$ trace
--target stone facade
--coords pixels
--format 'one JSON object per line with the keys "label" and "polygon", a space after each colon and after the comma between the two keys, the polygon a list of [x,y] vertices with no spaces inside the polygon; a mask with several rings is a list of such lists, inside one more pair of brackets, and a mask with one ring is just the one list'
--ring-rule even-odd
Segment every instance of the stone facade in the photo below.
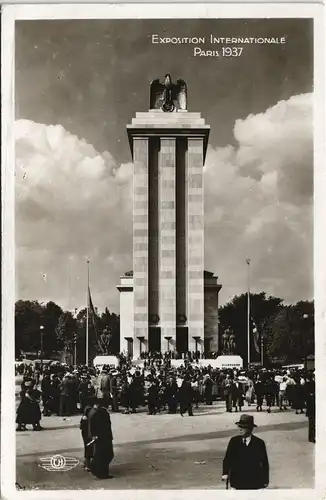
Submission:
{"label": "stone facade", "polygon": [[123,275],[120,279],[120,283],[117,287],[120,293],[120,350],[126,352],[132,351],[134,342],[133,338],[134,320],[134,305],[133,282],[133,277],[131,272],[129,275]]}
{"label": "stone facade", "polygon": [[134,164],[133,179],[133,282],[133,295],[134,305],[133,309],[134,319],[133,329],[129,336],[133,338],[133,343],[138,338],[144,338],[146,342],[148,338],[148,162],[148,137],[135,137],[133,141],[133,160]]}
{"label": "stone facade", "polygon": [[186,215],[187,223],[187,311],[189,337],[189,350],[194,351],[200,342],[200,348],[203,348],[204,336],[204,285],[203,280],[204,258],[204,225],[203,202],[203,181],[204,147],[202,138],[189,136],[188,141],[188,149],[186,169],[187,201],[187,213]]}
{"label": "stone facade", "polygon": [[163,338],[170,337],[172,346],[176,340],[176,231],[176,184],[175,180],[176,172],[176,137],[163,137],[162,136],[160,141],[159,160],[159,177],[158,181],[159,189],[159,237],[158,254],[150,257],[154,259],[158,258],[159,264],[159,321],[161,332],[161,343]]}

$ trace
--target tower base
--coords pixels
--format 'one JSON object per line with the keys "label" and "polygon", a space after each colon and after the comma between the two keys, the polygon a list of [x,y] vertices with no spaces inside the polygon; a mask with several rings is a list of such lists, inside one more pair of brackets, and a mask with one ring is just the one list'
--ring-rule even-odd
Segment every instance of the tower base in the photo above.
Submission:
{"label": "tower base", "polygon": [[218,352],[219,346],[218,294],[223,285],[218,284],[218,279],[212,272],[204,271],[204,333],[203,337],[199,337],[189,338],[189,329],[187,323],[176,324],[176,333],[175,342],[172,342],[172,338],[164,334],[159,323],[155,324],[149,324],[148,333],[148,340],[143,336],[135,336],[133,328],[134,306],[133,279],[133,274],[131,270],[120,277],[120,283],[117,287],[120,293],[120,351],[130,354],[135,359],[139,358],[142,352],[163,352],[173,351],[177,352],[180,356],[187,351]]}

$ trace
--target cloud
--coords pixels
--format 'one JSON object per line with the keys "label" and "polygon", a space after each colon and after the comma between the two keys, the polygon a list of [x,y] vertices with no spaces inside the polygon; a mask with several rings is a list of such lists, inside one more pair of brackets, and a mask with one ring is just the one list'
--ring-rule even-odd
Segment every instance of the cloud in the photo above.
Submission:
{"label": "cloud", "polygon": [[237,164],[248,173],[265,179],[265,183],[274,180],[277,184],[277,193],[279,200],[297,204],[312,196],[313,188],[312,164],[313,148],[312,109],[311,95],[304,94],[291,97],[288,101],[281,101],[261,114],[248,116],[245,120],[237,120],[234,129],[234,135],[239,144],[239,148],[237,152]]}
{"label": "cloud", "polygon": [[228,300],[233,294],[246,289],[247,271],[245,261],[247,257],[251,258],[251,278],[252,288],[256,293],[264,289],[267,293],[277,295],[289,302],[305,299],[311,299],[313,294],[312,284],[313,228],[312,215],[313,195],[312,95],[306,94],[291,97],[288,101],[281,101],[264,112],[235,122],[234,135],[238,143],[237,148],[229,147],[217,149],[209,148],[205,169],[205,251],[206,267],[216,271],[222,284],[221,299]]}
{"label": "cloud", "polygon": [[[47,126],[20,119],[16,124],[16,231],[17,253],[17,292],[19,297],[50,299],[71,308],[85,305],[86,258],[91,260],[91,277],[94,303],[101,306],[113,304],[117,306],[118,292],[115,288],[121,273],[131,267],[131,252],[132,168],[131,164],[117,165],[108,151],[100,154],[90,145],[58,126]],[[47,274],[47,281],[42,280],[43,274]]]}
{"label": "cloud", "polygon": [[[312,132],[312,96],[307,94],[292,97],[287,101],[282,101],[262,113],[235,122],[234,133],[238,146],[219,148],[209,147],[204,171],[205,187],[205,268],[218,274],[223,287],[220,295],[221,303],[246,290],[246,257],[251,257],[252,289],[277,295],[290,302],[312,297],[312,197],[313,193]],[[132,163],[117,165],[110,152],[99,153],[84,140],[72,135],[60,125],[50,126],[19,119],[16,123],[16,196],[17,298],[53,300],[68,308],[84,307],[86,297],[86,258],[91,259],[91,280],[94,304],[102,308],[107,305],[115,311],[119,311],[119,294],[115,287],[122,273],[132,268]]]}

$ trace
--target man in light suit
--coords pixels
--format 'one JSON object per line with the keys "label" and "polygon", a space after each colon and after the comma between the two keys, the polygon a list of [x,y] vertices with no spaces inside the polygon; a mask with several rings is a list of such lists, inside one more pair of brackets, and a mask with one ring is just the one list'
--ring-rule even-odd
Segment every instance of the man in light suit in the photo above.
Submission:
{"label": "man in light suit", "polygon": [[222,480],[229,482],[232,489],[250,490],[267,488],[269,481],[269,465],[265,442],[252,434],[254,426],[255,427],[253,416],[244,414],[240,418],[240,420],[235,424],[239,426],[240,435],[232,438],[229,442],[223,462],[223,473]]}
{"label": "man in light suit", "polygon": [[101,396],[108,404],[111,400],[111,392],[110,394],[111,386],[111,377],[109,373],[109,371],[106,365],[104,365],[102,369],[100,382],[100,386]]}

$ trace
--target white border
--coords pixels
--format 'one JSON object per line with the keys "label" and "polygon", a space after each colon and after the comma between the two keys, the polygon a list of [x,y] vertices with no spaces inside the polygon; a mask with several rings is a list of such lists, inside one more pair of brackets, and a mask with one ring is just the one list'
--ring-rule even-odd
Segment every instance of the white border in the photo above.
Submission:
{"label": "white border", "polygon": [[259,3],[249,2],[239,4],[235,2],[230,5],[226,3],[174,3],[167,6],[166,3],[118,3],[68,4],[43,4],[33,5],[29,4],[13,5],[4,5],[3,11],[5,20],[9,10],[13,19],[27,20],[38,19],[125,19],[174,19],[179,18],[183,19],[210,18],[238,18],[242,19],[259,18],[311,18],[320,19],[323,14],[323,3],[310,3]]}
{"label": "white border", "polygon": [[[132,498],[142,500],[147,497],[182,499],[200,500],[204,494],[207,500],[215,498],[217,494],[223,498],[259,499],[276,497],[287,499],[322,499],[326,493],[326,455],[323,449],[326,444],[326,407],[325,403],[326,389],[326,346],[325,339],[326,325],[325,224],[326,203],[324,199],[326,192],[326,174],[324,164],[324,68],[324,46],[323,29],[325,25],[323,5],[319,3],[297,4],[276,3],[188,4],[181,2],[177,4],[140,4],[78,4],[54,5],[4,5],[2,19],[2,112],[3,116],[2,139],[2,232],[4,240],[2,248],[2,308],[2,398],[1,431],[1,494],[2,498],[53,499],[59,497],[65,499],[80,498],[90,494],[99,498],[107,498],[110,491],[116,500]],[[14,27],[15,19],[91,19],[110,18],[114,19],[211,18],[268,18],[314,18],[314,72],[314,125],[315,129],[314,158],[315,199],[314,216],[314,268],[315,290],[316,353],[317,417],[317,439],[315,459],[315,489],[267,490],[256,492],[211,490],[95,490],[15,491],[15,432],[14,369],[13,365],[14,353],[15,251],[14,238],[14,138],[13,128],[14,118]]]}
{"label": "white border", "polygon": [[[206,0],[208,1],[198,3],[213,5],[214,4],[224,5],[231,4],[268,4],[272,3],[268,0],[217,0]],[[122,0],[117,0],[114,2],[108,2],[104,0],[91,2],[81,2],[78,0],[73,0],[68,4],[76,4],[80,5],[82,4],[86,5],[92,3],[101,6],[106,6],[109,4],[139,4],[139,0],[129,0],[127,3]],[[295,0],[292,2],[288,2],[285,0],[275,0],[274,4],[311,4],[318,4],[325,3],[324,0],[319,1],[313,0]],[[30,5],[30,0],[3,0],[1,3],[5,5]],[[58,3],[50,0],[35,0],[32,5],[46,5]],[[173,0],[167,0],[164,4],[189,4],[189,0],[178,0],[178,2],[173,2]],[[162,0],[144,0],[142,4],[162,4]],[[191,6],[195,5],[194,1]],[[67,4],[69,2],[62,2]]]}

